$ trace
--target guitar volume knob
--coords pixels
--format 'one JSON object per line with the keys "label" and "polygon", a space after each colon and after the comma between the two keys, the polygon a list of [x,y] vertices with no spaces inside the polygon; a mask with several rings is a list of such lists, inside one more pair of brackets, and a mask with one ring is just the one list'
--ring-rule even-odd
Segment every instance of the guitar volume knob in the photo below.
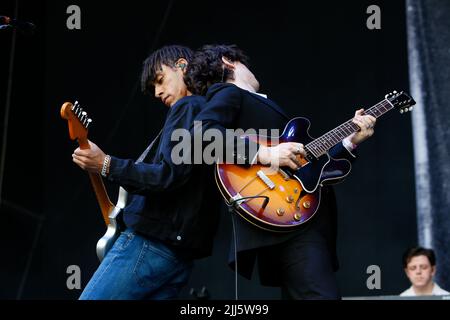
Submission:
{"label": "guitar volume knob", "polygon": [[286,211],[282,208],[278,208],[277,211],[276,210],[278,216],[283,216],[285,212]]}

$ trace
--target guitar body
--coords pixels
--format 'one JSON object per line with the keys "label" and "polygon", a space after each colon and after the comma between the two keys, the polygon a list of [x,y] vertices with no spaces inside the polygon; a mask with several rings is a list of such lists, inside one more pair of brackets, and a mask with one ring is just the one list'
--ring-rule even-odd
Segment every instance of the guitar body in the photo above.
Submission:
{"label": "guitar body", "polygon": [[107,229],[105,233],[98,241],[96,247],[96,252],[98,257],[101,262],[117,239],[125,228],[122,219],[122,210],[126,205],[128,193],[120,186],[118,200],[116,205],[109,216],[109,224],[107,225]]}
{"label": "guitar body", "polygon": [[[299,170],[293,171],[288,168],[286,170],[292,173],[302,186],[305,192],[312,193],[323,183],[336,183],[340,181],[348,175],[351,169],[351,163],[346,159],[333,159],[327,152],[323,155],[314,159],[312,158],[308,160],[302,158],[298,158],[302,166]],[[280,143],[285,142],[296,142],[306,145],[315,139],[309,135],[310,122],[308,119],[299,117],[289,121],[279,139]]]}
{"label": "guitar body", "polygon": [[96,253],[99,260],[102,261],[117,239],[120,235],[120,234],[123,229],[119,220],[121,209],[115,208],[109,217],[110,217],[110,222],[107,227],[105,234],[99,239],[96,245]]}
{"label": "guitar body", "polygon": [[[312,159],[297,158],[302,165],[297,171],[286,168],[275,169],[270,167],[255,164],[248,168],[232,164],[217,164],[215,175],[217,184],[222,195],[228,202],[234,201],[238,213],[249,222],[261,228],[272,231],[292,231],[312,218],[319,208],[321,196],[321,186],[327,183],[332,184],[340,181],[351,171],[351,163],[345,159],[333,159],[326,153],[320,157]],[[305,118],[293,118],[286,126],[282,134],[278,139],[278,143],[289,142],[301,143],[305,145],[314,140],[309,134],[310,121]],[[247,136],[250,140],[269,146],[275,146],[267,137]],[[252,196],[266,196],[270,199],[264,208],[264,198],[249,199],[238,201],[239,198]]]}

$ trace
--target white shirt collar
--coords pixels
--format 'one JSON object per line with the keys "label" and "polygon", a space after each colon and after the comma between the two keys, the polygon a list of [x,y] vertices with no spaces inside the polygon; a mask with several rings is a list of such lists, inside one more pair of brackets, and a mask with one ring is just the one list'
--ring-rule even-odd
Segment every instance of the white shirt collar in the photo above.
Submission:
{"label": "white shirt collar", "polygon": [[[433,289],[431,295],[446,295],[450,293],[444,290],[436,283],[434,283]],[[412,286],[411,287],[399,295],[401,296],[417,296]]]}
{"label": "white shirt collar", "polygon": [[267,99],[267,94],[259,93],[255,93],[257,92],[253,93],[263,97]]}

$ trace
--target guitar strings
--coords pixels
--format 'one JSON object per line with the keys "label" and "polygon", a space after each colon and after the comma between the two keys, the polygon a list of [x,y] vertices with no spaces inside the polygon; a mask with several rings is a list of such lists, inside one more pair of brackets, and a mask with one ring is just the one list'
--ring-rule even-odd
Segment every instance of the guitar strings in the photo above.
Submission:
{"label": "guitar strings", "polygon": [[[336,138],[336,134],[338,134],[338,138],[345,138],[344,136],[340,137],[339,134],[340,133],[339,129],[346,128],[355,130],[355,124],[351,121],[353,120],[349,120],[336,128],[326,133],[322,136],[309,143],[308,145],[313,146],[314,151],[315,150],[319,149],[320,152],[323,153],[327,151],[326,146],[324,150],[324,144],[319,141],[325,138],[331,139]],[[393,106],[389,103],[386,103],[383,99],[383,101],[368,109],[365,114],[375,115],[373,116],[378,117],[376,111],[383,107],[387,109],[380,114],[383,114],[392,108],[386,108],[386,106]],[[350,131],[349,135],[354,132]],[[316,157],[321,155],[319,153]],[[336,144],[339,140],[335,142]]]}
{"label": "guitar strings", "polygon": [[[351,131],[356,129],[357,125],[353,123],[351,119],[350,119],[334,129],[326,133],[320,137],[305,145],[316,158],[322,155],[328,151],[331,147],[346,137],[356,131]],[[364,112],[364,114],[369,115],[375,116],[377,118],[381,115],[388,111],[393,107],[391,103],[385,99],[379,103],[373,106]],[[345,129],[350,130],[349,134],[345,136],[344,135],[340,136],[339,134],[343,132],[348,133]],[[333,142],[333,144],[329,147],[327,147],[325,140]],[[381,113],[377,115],[377,111],[381,111]],[[338,141],[334,141],[337,137]],[[383,107],[386,110],[382,110]],[[319,153],[316,152],[319,151]]]}
{"label": "guitar strings", "polygon": [[[359,127],[355,124],[350,119],[334,129],[326,133],[320,137],[305,145],[305,151],[313,154],[316,158],[327,152],[329,149],[324,142],[320,142],[325,139],[328,141],[332,141],[334,145],[340,141],[354,132]],[[366,110],[363,114],[375,116],[377,118],[381,115],[388,111],[393,107],[391,103],[386,100],[384,100],[379,103]],[[259,176],[255,176],[244,185],[238,192],[239,194],[246,188],[256,180]],[[256,195],[256,197],[261,195],[269,189],[269,187],[267,187]],[[379,115],[377,113],[381,108],[385,108]],[[299,195],[295,206],[297,206],[301,196]],[[254,199],[245,199],[243,202],[248,202]],[[340,136],[338,135],[344,130],[344,135]],[[320,153],[319,154],[313,153],[319,149]],[[339,140],[335,141],[332,139],[336,138],[336,134]],[[350,131],[346,131],[346,129]]]}
{"label": "guitar strings", "polygon": [[253,178],[241,188],[238,192],[239,193],[240,193],[249,185],[258,177],[256,176]]}

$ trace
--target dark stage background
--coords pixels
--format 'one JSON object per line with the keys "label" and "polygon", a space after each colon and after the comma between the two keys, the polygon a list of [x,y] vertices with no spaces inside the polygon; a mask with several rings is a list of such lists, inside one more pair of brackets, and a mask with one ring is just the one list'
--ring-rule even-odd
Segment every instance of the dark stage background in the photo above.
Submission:
{"label": "dark stage background", "polygon": [[[66,101],[79,100],[94,120],[89,137],[107,153],[126,158],[137,158],[161,128],[167,108],[151,97],[141,95],[138,84],[141,64],[150,51],[163,45],[177,43],[196,48],[205,43],[236,43],[250,55],[252,69],[262,85],[261,91],[279,103],[291,116],[307,116],[312,122],[311,134],[316,137],[352,117],[355,110],[362,106],[369,107],[383,99],[385,94],[393,90],[408,90],[408,73],[404,1],[275,2],[149,1],[105,2],[107,1],[19,1],[19,18],[36,23],[38,32],[33,36],[17,34],[2,195],[0,246],[0,299],[76,299],[82,291],[66,289],[67,266],[78,265],[81,269],[83,288],[98,265],[94,245],[105,229],[87,174],[71,162],[71,155],[77,144],[69,141],[67,125],[59,116],[60,106]],[[343,297],[398,294],[409,286],[400,264],[403,251],[417,242],[411,116],[391,112],[378,121],[375,136],[359,147],[359,158],[352,173],[345,182],[336,186],[339,208],[338,251],[341,267],[337,274]],[[191,298],[188,289],[206,286],[213,299],[234,299],[234,273],[225,265],[230,241],[230,218],[224,213],[212,257],[198,261],[188,287],[183,291],[182,298]],[[279,289],[260,287],[256,273],[251,281],[239,277],[239,296],[244,299],[280,299]],[[5,105],[12,32],[1,32],[1,117],[5,115]],[[67,7],[73,3],[81,7],[81,30],[67,30]],[[373,3],[381,7],[381,30],[368,30],[366,8]],[[368,290],[366,268],[374,264],[381,268],[381,289]],[[0,14],[13,16],[16,2],[1,1]],[[117,186],[107,185],[115,201]]]}

